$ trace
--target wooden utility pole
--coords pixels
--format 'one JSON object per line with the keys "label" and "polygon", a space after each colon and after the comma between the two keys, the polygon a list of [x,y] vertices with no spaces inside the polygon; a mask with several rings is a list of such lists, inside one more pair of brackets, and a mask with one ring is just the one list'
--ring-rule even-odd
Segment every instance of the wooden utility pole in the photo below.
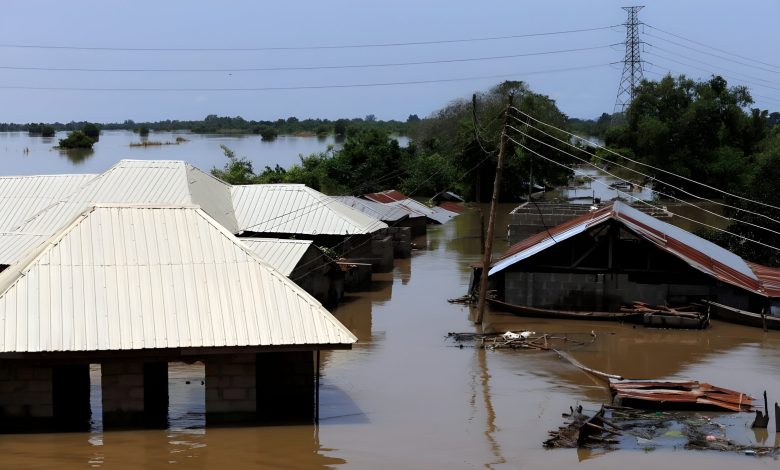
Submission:
{"label": "wooden utility pole", "polygon": [[513,95],[510,94],[507,107],[505,111],[505,117],[499,144],[499,151],[489,215],[486,240],[484,246],[483,265],[481,275],[477,308],[477,316],[474,323],[482,323],[484,317],[484,313],[488,284],[488,273],[490,267],[495,225],[495,216],[499,195],[501,176],[506,147],[508,139],[507,130],[511,110],[513,102]]}

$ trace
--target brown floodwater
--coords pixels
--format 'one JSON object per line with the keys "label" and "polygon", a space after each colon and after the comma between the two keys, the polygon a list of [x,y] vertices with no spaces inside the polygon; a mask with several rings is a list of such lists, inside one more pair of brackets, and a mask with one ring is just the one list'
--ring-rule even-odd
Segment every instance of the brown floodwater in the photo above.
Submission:
{"label": "brown floodwater", "polygon": [[[352,295],[333,312],[360,338],[352,351],[327,352],[322,355],[321,425],[203,429],[202,366],[171,366],[171,426],[168,430],[103,432],[98,421],[91,433],[0,435],[0,469],[152,468],[218,469],[329,468],[431,469],[446,468],[630,468],[634,470],[676,468],[731,469],[736,466],[777,469],[777,459],[678,449],[601,451],[545,450],[540,443],[562,423],[561,413],[577,403],[592,411],[609,397],[603,387],[587,375],[548,352],[458,348],[445,339],[448,332],[479,331],[469,320],[469,308],[446,301],[464,293],[470,277],[469,265],[480,258],[479,219],[475,211],[431,230],[411,259],[398,260],[394,272],[378,276],[373,291]],[[589,367],[636,378],[693,378],[758,396],[766,388],[772,401],[780,399],[780,333],[716,322],[706,331],[653,330],[609,323],[526,319],[491,313],[486,318],[486,327],[499,331],[524,328],[539,332],[596,334],[595,342],[570,353]],[[715,414],[715,419],[727,425],[730,437],[745,443],[778,444],[772,422],[768,433],[751,432],[749,414]],[[99,405],[99,386],[93,383],[95,410]],[[506,249],[506,240],[498,239],[496,251]],[[505,219],[501,218],[497,233],[504,235]],[[512,207],[503,205],[502,216]]]}

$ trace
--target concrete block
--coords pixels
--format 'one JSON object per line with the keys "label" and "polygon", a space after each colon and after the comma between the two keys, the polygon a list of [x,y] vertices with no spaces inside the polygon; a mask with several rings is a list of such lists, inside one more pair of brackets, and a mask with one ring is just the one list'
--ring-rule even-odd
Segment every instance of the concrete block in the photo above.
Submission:
{"label": "concrete block", "polygon": [[245,400],[247,397],[246,388],[227,388],[222,390],[222,398],[225,400]]}

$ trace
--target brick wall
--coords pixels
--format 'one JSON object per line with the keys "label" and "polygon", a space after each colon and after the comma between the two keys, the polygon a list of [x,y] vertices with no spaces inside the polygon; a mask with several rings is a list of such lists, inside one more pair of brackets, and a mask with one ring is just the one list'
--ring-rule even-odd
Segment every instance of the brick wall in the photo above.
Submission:
{"label": "brick wall", "polygon": [[256,363],[254,354],[240,354],[236,355],[216,356],[205,358],[206,392],[206,406],[207,422],[212,424],[229,423],[252,422],[256,420]]}

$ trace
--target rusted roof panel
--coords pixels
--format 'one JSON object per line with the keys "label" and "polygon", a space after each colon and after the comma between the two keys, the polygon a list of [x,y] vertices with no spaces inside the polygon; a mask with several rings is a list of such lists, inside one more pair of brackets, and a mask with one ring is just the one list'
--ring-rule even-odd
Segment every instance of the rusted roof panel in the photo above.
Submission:
{"label": "rusted roof panel", "polygon": [[614,201],[612,204],[572,219],[547,231],[536,234],[512,246],[499,258],[493,263],[489,274],[492,275],[516,263],[608,220],[616,220],[636,235],[652,243],[661,249],[681,259],[694,268],[727,283],[760,295],[771,297],[780,296],[780,270],[749,263],[735,254],[715,244],[682,229],[648,215],[619,201]]}

